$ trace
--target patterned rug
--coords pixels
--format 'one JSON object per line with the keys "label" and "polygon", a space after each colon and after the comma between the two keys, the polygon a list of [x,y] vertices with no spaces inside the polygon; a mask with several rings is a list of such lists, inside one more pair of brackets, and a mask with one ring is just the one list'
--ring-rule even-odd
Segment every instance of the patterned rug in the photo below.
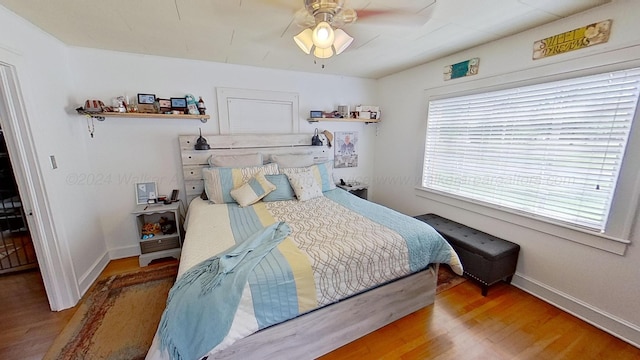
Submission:
{"label": "patterned rug", "polygon": [[[43,359],[111,359],[144,359],[147,351],[150,346],[166,302],[168,292],[175,280],[178,265],[173,263],[166,265],[146,268],[136,272],[116,275],[100,281],[91,289],[68,324],[54,342]],[[447,290],[467,280],[453,273],[447,265],[439,266],[437,293]]]}
{"label": "patterned rug", "polygon": [[144,359],[147,351],[150,346],[162,313],[165,307],[168,292],[175,280],[178,265],[174,263],[160,266],[153,266],[134,272],[112,276],[97,283],[87,294],[69,323],[54,342],[44,358],[49,359]]}
{"label": "patterned rug", "polygon": [[466,278],[458,275],[453,272],[449,266],[445,264],[441,264],[439,267],[437,284],[436,293],[440,293],[447,290],[452,288],[466,281]]}

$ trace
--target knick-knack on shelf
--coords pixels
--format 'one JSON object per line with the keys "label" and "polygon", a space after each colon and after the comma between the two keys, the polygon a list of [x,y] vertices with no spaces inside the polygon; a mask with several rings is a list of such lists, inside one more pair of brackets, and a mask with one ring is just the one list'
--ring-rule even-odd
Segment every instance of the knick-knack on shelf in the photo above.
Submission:
{"label": "knick-knack on shelf", "polygon": [[198,110],[201,116],[206,114],[206,107],[203,100],[201,96],[200,95],[197,105]]}

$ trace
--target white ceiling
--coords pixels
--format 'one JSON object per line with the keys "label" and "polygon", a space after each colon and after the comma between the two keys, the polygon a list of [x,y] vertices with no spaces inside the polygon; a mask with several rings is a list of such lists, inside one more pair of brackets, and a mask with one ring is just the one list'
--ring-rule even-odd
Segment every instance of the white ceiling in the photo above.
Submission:
{"label": "white ceiling", "polygon": [[313,56],[304,54],[293,42],[292,37],[302,30],[293,21],[294,13],[303,6],[304,0],[34,0],[0,0],[0,4],[69,45],[155,55],[292,70],[377,78],[484,43],[523,31],[585,10],[612,0],[436,0],[409,0],[347,0],[348,8],[371,10],[384,10],[397,9],[403,15],[368,17],[346,26],[344,30],[356,39],[343,54],[315,63]]}

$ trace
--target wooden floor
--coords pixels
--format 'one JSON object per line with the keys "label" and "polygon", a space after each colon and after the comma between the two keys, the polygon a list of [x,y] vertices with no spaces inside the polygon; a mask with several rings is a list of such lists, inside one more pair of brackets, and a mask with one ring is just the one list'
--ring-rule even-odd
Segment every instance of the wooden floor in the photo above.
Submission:
{"label": "wooden floor", "polygon": [[[322,359],[552,359],[640,359],[640,350],[512,286],[499,284],[491,288],[487,297],[482,297],[478,285],[468,281],[437,295],[435,304],[397,321],[369,335],[326,355]],[[0,324],[3,328],[0,334],[0,359],[41,359],[55,337],[74,313],[74,309],[57,312],[50,312],[40,275],[36,270],[17,274],[0,276]],[[111,262],[100,278],[138,268],[137,258],[128,258]]]}

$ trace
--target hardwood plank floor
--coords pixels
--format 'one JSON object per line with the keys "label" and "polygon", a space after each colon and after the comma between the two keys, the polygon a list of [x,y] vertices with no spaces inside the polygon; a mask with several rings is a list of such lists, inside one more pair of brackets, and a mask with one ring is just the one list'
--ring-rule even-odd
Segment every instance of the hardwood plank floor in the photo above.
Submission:
{"label": "hardwood plank floor", "polygon": [[583,321],[512,286],[503,283],[492,286],[487,297],[481,297],[479,286],[468,281],[437,295],[435,304],[414,313],[322,357],[323,360],[340,359],[545,359],[640,359],[640,350],[588,324]]}
{"label": "hardwood plank floor", "polygon": [[[492,287],[487,297],[482,297],[478,285],[468,281],[437,295],[435,304],[399,320],[367,336],[325,355],[321,359],[552,359],[640,359],[640,350],[512,286],[499,284]],[[0,323],[4,329],[0,332],[0,359],[41,359],[55,337],[67,323],[76,309],[71,309],[60,312],[50,312],[39,272],[31,271],[12,275],[0,276]],[[110,262],[100,278],[137,269],[139,261],[134,257]]]}

